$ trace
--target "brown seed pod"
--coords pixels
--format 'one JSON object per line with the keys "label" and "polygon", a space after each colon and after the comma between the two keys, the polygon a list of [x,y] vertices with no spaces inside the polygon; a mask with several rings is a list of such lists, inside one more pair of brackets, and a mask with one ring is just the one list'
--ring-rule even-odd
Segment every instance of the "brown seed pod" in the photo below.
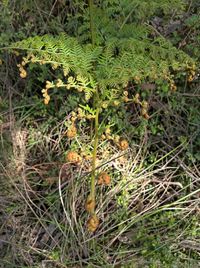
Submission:
{"label": "brown seed pod", "polygon": [[177,86],[173,84],[171,85],[171,89],[174,93],[177,89]]}
{"label": "brown seed pod", "polygon": [[66,134],[68,138],[74,138],[76,136],[77,132],[76,126],[73,124],[68,130]]}
{"label": "brown seed pod", "polygon": [[129,145],[128,141],[125,139],[120,139],[118,145],[118,146],[121,150],[125,150],[128,149]]}
{"label": "brown seed pod", "polygon": [[95,232],[99,225],[99,219],[96,215],[92,215],[94,216],[91,216],[87,222],[87,227],[90,232]]}
{"label": "brown seed pod", "polygon": [[144,118],[148,120],[150,116],[148,114],[147,109],[143,108],[142,107],[141,114],[143,117]]}
{"label": "brown seed pod", "polygon": [[89,196],[88,196],[85,206],[86,211],[90,213],[94,211],[95,207],[95,200],[94,200]]}
{"label": "brown seed pod", "polygon": [[21,69],[20,72],[20,77],[22,78],[26,78],[27,77],[27,73],[25,69]]}
{"label": "brown seed pod", "polygon": [[187,80],[188,82],[192,82],[194,80],[194,76],[193,75],[189,75],[188,79]]}
{"label": "brown seed pod", "polygon": [[150,117],[148,114],[149,113],[145,113],[144,115],[143,113],[143,117],[148,120]]}
{"label": "brown seed pod", "polygon": [[103,172],[99,174],[98,179],[98,185],[110,185],[111,181],[111,179],[109,175],[105,172]]}
{"label": "brown seed pod", "polygon": [[80,163],[82,159],[80,155],[77,153],[73,151],[71,151],[67,153],[66,157],[66,161],[69,162],[76,164],[79,164]]}

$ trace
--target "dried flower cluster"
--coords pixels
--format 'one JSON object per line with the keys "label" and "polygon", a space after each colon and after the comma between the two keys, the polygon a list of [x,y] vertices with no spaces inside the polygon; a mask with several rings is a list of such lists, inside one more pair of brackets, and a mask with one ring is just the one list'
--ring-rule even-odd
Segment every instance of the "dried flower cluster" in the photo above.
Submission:
{"label": "dried flower cluster", "polygon": [[80,164],[82,160],[82,158],[77,152],[73,151],[69,151],[66,156],[66,161],[74,164]]}
{"label": "dried flower cluster", "polygon": [[77,133],[77,129],[74,123],[69,127],[69,128],[66,134],[68,138],[72,139],[76,137]]}
{"label": "dried flower cluster", "polygon": [[53,83],[49,82],[51,81],[46,81],[46,85],[44,89],[42,89],[42,91],[44,99],[44,104],[47,105],[48,105],[48,104],[50,100],[50,94],[49,96],[48,91],[49,89],[54,87]]}
{"label": "dried flower cluster", "polygon": [[89,219],[87,223],[87,229],[91,232],[95,232],[99,225],[99,219],[96,215],[92,215]]}
{"label": "dried flower cluster", "polygon": [[192,82],[194,80],[196,67],[195,65],[191,65],[193,66],[188,66],[188,76],[187,80],[188,82]]}
{"label": "dried flower cluster", "polygon": [[106,185],[106,186],[110,185],[111,181],[110,175],[109,175],[105,172],[101,172],[98,177],[98,185]]}
{"label": "dried flower cluster", "polygon": [[86,211],[90,213],[93,213],[95,208],[95,202],[91,197],[90,195],[89,195],[86,202],[85,207]]}
{"label": "dried flower cluster", "polygon": [[120,140],[119,138],[118,146],[120,149],[121,150],[127,150],[129,146],[129,144],[127,140],[123,138],[121,138]]}
{"label": "dried flower cluster", "polygon": [[141,102],[139,93],[136,93],[133,99],[134,103],[139,104],[141,107],[141,114],[144,118],[148,120],[149,119],[148,108],[148,102],[146,101],[142,101]]}
{"label": "dried flower cluster", "polygon": [[26,78],[27,77],[27,73],[25,69],[24,70],[25,63],[26,65],[25,61],[21,61],[23,62],[21,64],[17,64],[18,69],[19,67],[20,77],[22,78]]}

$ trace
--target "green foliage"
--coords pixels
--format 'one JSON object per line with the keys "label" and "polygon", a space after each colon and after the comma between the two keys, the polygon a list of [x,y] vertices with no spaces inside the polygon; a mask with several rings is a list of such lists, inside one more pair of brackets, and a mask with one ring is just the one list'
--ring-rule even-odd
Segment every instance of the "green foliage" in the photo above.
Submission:
{"label": "green foliage", "polygon": [[138,40],[133,38],[123,38],[121,39],[113,38],[106,42],[104,46],[97,46],[93,48],[90,44],[84,45],[85,44],[80,45],[76,39],[63,34],[55,37],[47,35],[40,37],[39,36],[20,41],[12,45],[12,49],[20,49],[27,50],[29,53],[27,59],[35,63],[39,62],[40,64],[48,63],[54,66],[62,67],[66,76],[71,71],[73,71],[74,75],[79,75],[91,79],[91,76],[101,88],[105,88],[108,86],[124,86],[136,77],[140,80],[150,79],[152,82],[160,78],[168,80],[171,71],[178,71],[187,69],[194,62],[188,55],[172,46],[168,41],[163,38],[156,38],[152,43],[151,39]]}
{"label": "green foliage", "polygon": [[[178,9],[179,12],[184,10],[185,2],[180,0],[176,1],[171,1],[167,0],[161,1],[151,1],[151,2],[143,0],[144,1],[135,0],[133,1],[129,0],[119,1],[121,0],[113,1],[107,0],[109,1],[96,1],[97,3],[94,10],[95,17],[94,18],[95,23],[96,31],[95,39],[97,44],[101,44],[105,41],[113,37],[118,38],[141,38],[148,37],[150,30],[145,24],[152,16],[162,12],[166,15],[171,15],[173,10],[175,13]],[[79,25],[78,32],[78,37],[82,40],[88,40],[90,37],[89,32],[90,28],[89,17],[89,10],[81,8],[79,16],[83,15],[83,22]]]}
{"label": "green foliage", "polygon": [[104,1],[103,3],[99,2],[94,8],[95,36],[95,44],[94,48],[90,43],[83,41],[90,38],[85,38],[81,27],[85,28],[86,32],[89,33],[89,10],[85,8],[81,18],[85,21],[79,29],[79,34],[77,39],[69,36],[64,33],[58,36],[45,35],[32,37],[16,43],[12,44],[12,49],[20,49],[28,51],[27,61],[43,64],[48,63],[55,67],[61,67],[66,77],[71,72],[74,77],[80,76],[84,79],[89,79],[91,88],[100,88],[103,100],[108,98],[108,93],[104,91],[109,88],[110,95],[108,99],[114,99],[119,96],[120,92],[115,96],[113,87],[118,89],[126,87],[130,81],[140,82],[145,80],[158,82],[165,80],[170,84],[173,83],[172,76],[174,72],[187,70],[188,67],[194,65],[194,61],[184,52],[173,47],[171,43],[163,37],[153,37],[149,26],[144,24],[143,18],[147,18],[155,14],[157,10],[170,14],[171,10],[179,9],[183,7],[183,1],[152,1],[150,5],[145,1]]}

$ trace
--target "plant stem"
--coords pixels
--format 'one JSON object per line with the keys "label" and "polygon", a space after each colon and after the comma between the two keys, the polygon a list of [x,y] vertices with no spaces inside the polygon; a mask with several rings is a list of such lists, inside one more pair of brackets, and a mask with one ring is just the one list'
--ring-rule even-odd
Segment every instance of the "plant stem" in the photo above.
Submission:
{"label": "plant stem", "polygon": [[[94,3],[93,5],[93,0],[88,0],[89,7],[90,21],[90,27],[91,41],[93,48],[95,45],[95,30],[94,26],[93,13]],[[92,134],[93,130],[93,121],[91,121],[90,132],[90,136],[92,139],[93,134],[92,136],[93,132]],[[93,107],[95,106],[95,102],[93,98]]]}
{"label": "plant stem", "polygon": [[[99,102],[98,87],[97,89],[96,95],[94,98],[93,102],[93,106],[96,106],[96,111],[94,127],[94,133],[95,131],[94,139],[94,143],[93,154],[92,163],[91,182],[91,190],[90,195],[91,199],[94,203],[95,205],[95,188],[96,170],[96,159],[97,155],[98,139],[99,118],[99,113],[98,100]],[[94,18],[93,9],[94,7],[93,0],[88,0],[90,17],[90,25],[91,41],[93,48],[95,45],[95,33]],[[91,212],[93,215],[95,212],[95,207],[94,207]],[[97,105],[95,103],[95,97],[97,97]],[[91,134],[93,127],[91,123],[91,125]]]}
{"label": "plant stem", "polygon": [[93,13],[93,5],[94,7],[93,2],[93,0],[88,0],[89,6],[90,22],[90,28],[91,38],[91,42],[94,47],[95,44],[95,30],[94,26]]}
{"label": "plant stem", "polygon": [[[98,140],[98,136],[99,120],[99,108],[97,107],[95,119],[95,129],[94,142],[93,155],[92,164],[91,181],[91,191],[90,195],[92,200],[95,202],[95,185],[96,169],[96,160],[97,154]],[[94,213],[94,211],[91,212]]]}

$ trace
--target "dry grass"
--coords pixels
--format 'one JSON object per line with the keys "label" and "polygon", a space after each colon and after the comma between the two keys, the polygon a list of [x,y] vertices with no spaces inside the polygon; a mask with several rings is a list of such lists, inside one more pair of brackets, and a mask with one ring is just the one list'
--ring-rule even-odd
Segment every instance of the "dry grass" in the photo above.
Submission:
{"label": "dry grass", "polygon": [[[159,215],[166,211],[170,211],[189,222],[190,217],[199,213],[199,171],[197,165],[190,168],[183,162],[179,156],[184,148],[183,144],[161,156],[151,164],[146,165],[147,151],[144,138],[139,146],[134,144],[125,152],[119,151],[118,147],[107,141],[102,141],[99,146],[98,153],[98,172],[106,170],[111,176],[111,185],[107,187],[103,186],[97,186],[97,214],[102,222],[95,234],[90,234],[86,229],[87,215],[84,208],[85,201],[88,194],[88,188],[90,177],[90,152],[92,148],[85,136],[76,138],[77,149],[84,153],[84,159],[81,165],[77,166],[60,161],[45,162],[30,153],[37,151],[45,155],[51,147],[51,154],[60,155],[63,149],[61,143],[65,129],[62,123],[48,134],[48,143],[45,135],[40,139],[36,145],[30,146],[27,132],[17,130],[17,137],[24,137],[18,141],[12,134],[13,154],[7,167],[2,167],[2,175],[10,186],[9,190],[11,197],[5,197],[3,205],[4,223],[1,228],[1,239],[4,250],[4,262],[7,267],[13,263],[13,267],[18,267],[22,264],[32,268],[35,263],[40,263],[41,267],[67,267],[71,265],[99,267],[103,266],[112,267],[126,261],[136,258],[141,267],[147,261],[138,258],[143,246],[137,246],[137,233],[144,228],[154,231],[149,224],[155,215]],[[185,237],[185,230],[179,230],[176,241],[166,240],[162,246],[170,244],[176,250],[189,249],[198,252],[198,238],[192,240]],[[163,226],[162,231],[172,230],[173,226]],[[187,177],[188,184],[180,181],[180,176]],[[62,130],[59,135],[54,135],[58,128]],[[142,225],[144,221],[148,222],[146,227]]]}

